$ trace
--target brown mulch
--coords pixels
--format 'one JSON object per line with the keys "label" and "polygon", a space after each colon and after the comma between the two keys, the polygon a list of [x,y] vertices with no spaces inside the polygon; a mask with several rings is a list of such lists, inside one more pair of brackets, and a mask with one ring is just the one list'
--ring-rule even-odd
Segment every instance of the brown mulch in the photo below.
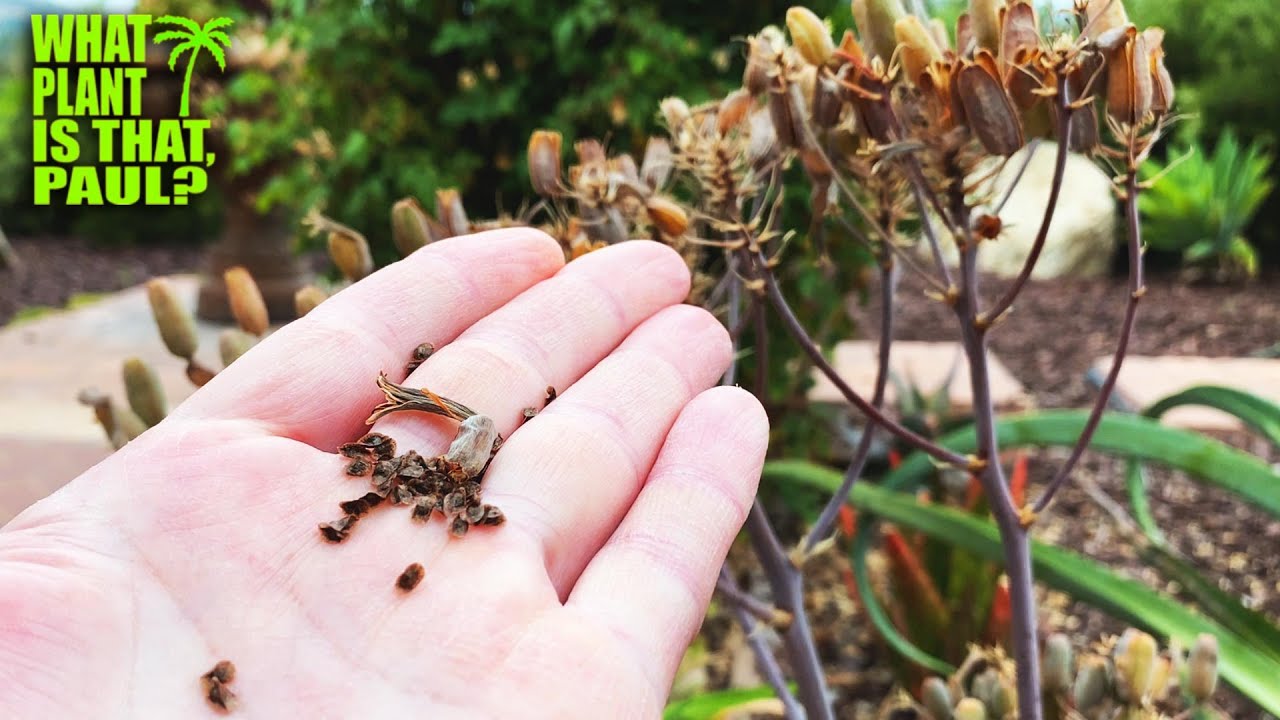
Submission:
{"label": "brown mulch", "polygon": [[21,270],[0,269],[0,327],[9,322],[21,309],[35,306],[62,307],[77,293],[113,292],[138,284],[153,276],[194,271],[199,267],[202,250],[197,244],[131,245],[97,245],[76,237],[11,238],[11,243],[22,264]]}

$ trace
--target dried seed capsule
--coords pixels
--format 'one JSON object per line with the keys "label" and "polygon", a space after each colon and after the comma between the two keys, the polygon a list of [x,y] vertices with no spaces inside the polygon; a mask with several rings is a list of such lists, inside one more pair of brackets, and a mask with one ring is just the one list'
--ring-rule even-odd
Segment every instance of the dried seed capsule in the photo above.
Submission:
{"label": "dried seed capsule", "polygon": [[942,54],[933,37],[916,15],[906,15],[894,24],[894,33],[899,46],[900,57],[904,71],[913,83],[918,84],[921,77],[932,62],[942,59]]}
{"label": "dried seed capsule", "polygon": [[164,391],[159,379],[153,368],[139,358],[130,357],[123,364],[123,377],[128,403],[133,412],[148,426],[154,426],[164,419],[167,414],[167,403]]}
{"label": "dried seed capsule", "polygon": [[659,196],[652,196],[645,202],[645,209],[650,220],[657,229],[665,236],[669,238],[677,238],[682,236],[688,228],[689,222],[688,215],[680,205],[670,199]]}
{"label": "dried seed capsule", "polygon": [[457,516],[452,519],[449,528],[449,533],[454,537],[463,537],[469,529],[469,525],[465,518],[461,516]]}
{"label": "dried seed capsule", "polygon": [[1107,55],[1107,98],[1106,111],[1115,122],[1131,125],[1139,124],[1151,112],[1153,100],[1153,83],[1146,37],[1131,25],[1117,31],[1122,34],[1118,37],[1108,35],[1098,40]]}
{"label": "dried seed capsule", "polygon": [[1130,22],[1122,0],[1085,0],[1086,25],[1084,31],[1085,36],[1095,40],[1107,32],[1123,27]]}
{"label": "dried seed capsule", "polygon": [[231,311],[237,322],[244,331],[256,336],[264,335],[269,326],[269,320],[266,306],[261,291],[248,270],[241,266],[236,266],[225,270],[223,275]]}
{"label": "dried seed capsule", "polygon": [[834,44],[826,26],[818,16],[807,8],[799,6],[789,8],[786,14],[786,24],[792,38],[792,43],[803,59],[811,65],[822,67],[830,61],[834,52]]}
{"label": "dried seed capsule", "polygon": [[457,189],[447,188],[436,191],[436,214],[448,232],[450,237],[468,234],[470,230],[470,222]]}
{"label": "dried seed capsule", "polygon": [[244,354],[256,344],[256,338],[248,333],[238,328],[228,328],[219,334],[219,354],[224,367],[228,366]]}
{"label": "dried seed capsule", "polygon": [[1104,658],[1090,657],[1082,660],[1074,682],[1072,694],[1075,707],[1079,710],[1086,711],[1098,705],[1109,694],[1111,684],[1110,669]]}
{"label": "dried seed capsule", "polygon": [[399,589],[404,592],[412,591],[420,583],[424,576],[424,567],[419,563],[412,563],[401,573],[397,579],[396,584]]}
{"label": "dried seed capsule", "polygon": [[368,243],[362,234],[344,226],[335,226],[330,231],[328,237],[328,252],[332,260],[347,280],[354,282],[364,278],[373,271],[373,262]]}
{"label": "dried seed capsule", "polygon": [[562,136],[559,132],[548,130],[536,130],[530,137],[527,150],[527,158],[532,186],[537,194],[547,197],[552,197],[561,193],[561,168]]}
{"label": "dried seed capsule", "polygon": [[961,107],[967,125],[990,154],[1008,157],[1024,145],[1023,131],[1016,111],[996,73],[994,57],[986,50],[979,50],[975,62],[967,63],[958,71],[954,81],[954,90]]}
{"label": "dried seed capsule", "polygon": [[1142,31],[1147,43],[1147,50],[1149,54],[1152,79],[1152,112],[1159,116],[1165,115],[1172,109],[1175,93],[1174,85],[1164,61],[1165,53],[1163,48],[1164,30],[1156,27],[1151,27]]}
{"label": "dried seed capsule", "polygon": [[1071,685],[1073,665],[1073,651],[1070,640],[1064,633],[1054,633],[1047,638],[1044,649],[1042,664],[1043,669],[1042,680],[1042,685],[1045,690],[1055,693],[1065,692]]}
{"label": "dried seed capsule", "polygon": [[772,122],[778,143],[783,147],[800,149],[807,146],[806,138],[804,101],[801,89],[798,84],[779,78],[779,82],[770,88],[768,99],[769,116]]}
{"label": "dried seed capsule", "polygon": [[[1004,14],[1001,38],[999,49],[999,57],[1003,63],[1014,63],[1021,62],[1021,54],[1037,47],[1040,41],[1040,33],[1037,14],[1033,6],[1025,0],[1019,0],[1010,5]],[[1010,68],[1010,73],[1018,71]]]}
{"label": "dried seed capsule", "polygon": [[718,135],[725,136],[733,129],[742,124],[754,104],[752,95],[745,88],[740,88],[727,95],[719,104],[716,117]]}
{"label": "dried seed capsule", "polygon": [[[1005,0],[970,0],[968,15],[973,37],[978,47],[983,48],[996,52],[1000,47],[1000,30],[999,9],[1005,6]],[[958,44],[959,48],[963,51],[966,46]]]}
{"label": "dried seed capsule", "polygon": [[1138,701],[1151,694],[1158,650],[1156,640],[1149,634],[1130,628],[1122,636],[1116,648],[1115,655],[1117,692],[1124,699],[1130,701]]}
{"label": "dried seed capsule", "polygon": [[677,133],[692,116],[691,111],[687,103],[681,98],[672,96],[663,99],[660,103],[660,112],[669,131],[673,134]]}
{"label": "dried seed capsule", "polygon": [[986,720],[987,715],[983,703],[974,698],[964,698],[955,707],[953,716],[954,720]]}
{"label": "dried seed capsule", "polygon": [[456,436],[444,456],[446,460],[457,464],[467,477],[476,477],[481,473],[491,458],[494,444],[497,440],[498,434],[496,427],[491,419],[483,415],[472,415],[461,422]]}
{"label": "dried seed capsule", "polygon": [[416,198],[406,197],[395,202],[391,209],[392,240],[402,258],[435,241],[432,231],[431,220]]}
{"label": "dried seed capsule", "polygon": [[1187,665],[1187,678],[1186,691],[1198,702],[1206,702],[1215,693],[1218,677],[1218,664],[1219,652],[1217,638],[1211,634],[1203,633],[1198,636],[1188,656]]}
{"label": "dried seed capsule", "polygon": [[149,301],[154,318],[167,349],[174,355],[183,359],[190,360],[195,354],[198,343],[194,318],[182,305],[169,282],[162,278],[156,278],[149,281],[146,286]]}
{"label": "dried seed capsule", "polygon": [[952,720],[953,714],[952,696],[946,682],[936,677],[929,677],[924,682],[921,689],[922,701],[932,720]]}
{"label": "dried seed capsule", "polygon": [[963,13],[957,18],[956,33],[956,50],[961,57],[970,57],[977,47],[977,42],[971,13]]}
{"label": "dried seed capsule", "polygon": [[748,37],[748,50],[746,64],[743,77],[743,86],[753,97],[757,97],[768,90],[770,78],[769,72],[774,63],[775,49],[767,36],[761,35]]}
{"label": "dried seed capsule", "polygon": [[306,315],[314,309],[328,297],[325,291],[313,285],[308,285],[297,290],[294,296],[294,306],[298,317],[302,317]]}
{"label": "dried seed capsule", "polygon": [[862,33],[864,45],[887,64],[895,51],[897,44],[895,33],[895,24],[907,14],[900,0],[852,0],[854,16],[859,22],[859,28]]}
{"label": "dried seed capsule", "polygon": [[672,156],[670,145],[665,138],[650,137],[646,145],[639,172],[641,180],[651,189],[655,190],[665,186],[672,169]]}
{"label": "dried seed capsule", "polygon": [[828,73],[821,73],[815,82],[811,111],[811,116],[814,124],[819,127],[830,128],[838,124],[844,107],[843,97],[838,82]]}

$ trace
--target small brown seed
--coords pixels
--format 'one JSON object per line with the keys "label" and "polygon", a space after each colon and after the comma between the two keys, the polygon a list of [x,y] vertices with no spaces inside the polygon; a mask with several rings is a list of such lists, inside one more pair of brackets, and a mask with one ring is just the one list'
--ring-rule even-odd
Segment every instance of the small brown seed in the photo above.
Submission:
{"label": "small brown seed", "polygon": [[224,660],[217,663],[213,669],[201,676],[201,682],[203,693],[208,702],[216,709],[225,712],[235,709],[237,703],[235,694],[225,685],[234,680],[236,667],[229,661]]}
{"label": "small brown seed", "polygon": [[420,583],[424,576],[424,567],[419,563],[412,563],[401,573],[397,579],[396,584],[399,589],[404,592],[408,592],[413,590]]}
{"label": "small brown seed", "polygon": [[340,543],[348,537],[351,528],[357,520],[354,516],[348,515],[337,520],[319,525],[319,530],[323,538],[328,541],[334,543]]}
{"label": "small brown seed", "polygon": [[461,516],[457,516],[452,519],[449,528],[450,535],[459,538],[464,537],[469,529],[469,524],[465,518]]}
{"label": "small brown seed", "polygon": [[346,473],[351,476],[356,477],[366,476],[371,474],[373,469],[373,463],[366,459],[354,459],[346,468]]}
{"label": "small brown seed", "polygon": [[494,526],[500,525],[505,522],[505,516],[500,509],[495,506],[486,504],[484,506],[484,515],[479,524]]}
{"label": "small brown seed", "polygon": [[469,523],[474,524],[481,522],[486,514],[485,507],[477,503],[467,507],[465,511],[465,515]]}

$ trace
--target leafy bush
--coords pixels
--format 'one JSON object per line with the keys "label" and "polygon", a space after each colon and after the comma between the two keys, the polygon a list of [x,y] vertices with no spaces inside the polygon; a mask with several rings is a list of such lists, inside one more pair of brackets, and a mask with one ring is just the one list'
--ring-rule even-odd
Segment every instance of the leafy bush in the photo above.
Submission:
{"label": "leafy bush", "polygon": [[1211,152],[1196,144],[1162,168],[1155,164],[1147,166],[1144,176],[1155,181],[1150,190],[1141,197],[1140,206],[1147,225],[1147,242],[1155,249],[1181,253],[1185,263],[1195,265],[1214,263],[1218,272],[1230,275],[1255,275],[1258,268],[1257,253],[1243,234],[1275,185],[1268,175],[1272,165],[1272,154],[1257,140],[1243,148],[1231,132],[1226,132]]}

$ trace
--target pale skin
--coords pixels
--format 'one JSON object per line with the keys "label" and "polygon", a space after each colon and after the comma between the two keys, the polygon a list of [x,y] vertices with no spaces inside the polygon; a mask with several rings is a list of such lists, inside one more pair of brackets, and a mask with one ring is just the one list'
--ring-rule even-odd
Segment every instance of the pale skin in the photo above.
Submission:
{"label": "pale skin", "polygon": [[[725,329],[707,312],[682,304],[690,276],[675,252],[654,243],[623,243],[565,265],[556,243],[533,230],[506,230],[436,243],[352,286],[269,338],[173,411],[167,420],[0,529],[0,718],[214,718],[198,678],[224,658],[236,664],[237,717],[654,718],[661,713],[676,667],[710,600],[717,572],[754,496],[767,442],[767,417],[753,397],[736,388],[713,388],[731,359]],[[365,493],[368,480],[345,477],[335,447],[366,432],[364,419],[382,397],[373,380],[382,369],[399,381],[413,347],[426,340],[440,349],[405,381],[457,400],[494,419],[507,439],[485,478],[484,500],[502,508],[508,522],[451,540],[439,518],[425,526],[411,521],[406,507],[378,507],[339,546],[322,542],[315,525],[339,517],[338,502]],[[444,451],[457,423],[420,413],[396,413],[372,428],[425,455]],[[395,588],[396,576],[412,561],[425,565],[425,580],[407,596]],[[545,411],[521,426],[523,407],[540,407],[548,384],[561,394]]]}

